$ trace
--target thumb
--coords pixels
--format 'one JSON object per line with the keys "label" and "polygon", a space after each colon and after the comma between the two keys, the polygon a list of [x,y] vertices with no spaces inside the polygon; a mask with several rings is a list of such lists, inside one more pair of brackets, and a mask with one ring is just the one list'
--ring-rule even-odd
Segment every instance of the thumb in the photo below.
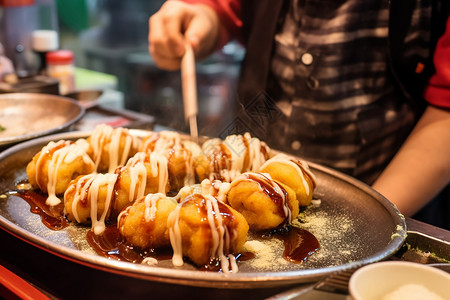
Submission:
{"label": "thumb", "polygon": [[212,27],[210,22],[205,19],[201,18],[202,19],[194,19],[191,23],[189,27],[186,31],[185,36],[188,43],[190,43],[197,57],[203,58],[209,53],[214,46],[217,38]]}

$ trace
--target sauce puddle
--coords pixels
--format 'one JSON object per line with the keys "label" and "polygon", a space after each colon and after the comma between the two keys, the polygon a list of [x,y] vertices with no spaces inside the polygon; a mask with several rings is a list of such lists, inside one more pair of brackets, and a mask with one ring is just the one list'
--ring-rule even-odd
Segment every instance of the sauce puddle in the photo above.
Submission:
{"label": "sauce puddle", "polygon": [[[106,229],[104,233],[100,235],[95,235],[90,229],[86,235],[86,239],[90,245],[98,255],[111,259],[136,263],[143,263],[145,259],[152,258],[159,261],[166,260],[171,260],[173,253],[172,249],[168,247],[161,249],[142,250],[132,246],[124,242],[115,224],[110,224]],[[300,228],[290,226],[290,227],[262,234],[262,238],[269,237],[278,238],[283,241],[284,245],[283,258],[292,263],[300,264],[304,262],[312,255],[320,249],[320,244],[316,237],[308,231]],[[53,207],[45,204],[48,195],[31,190],[25,190],[19,189],[10,193],[18,196],[27,202],[30,206],[30,212],[40,215],[43,224],[51,230],[60,230],[69,226],[69,223],[64,216],[64,208],[63,203]],[[212,259],[208,265],[200,266],[196,268],[203,271],[209,271],[220,272],[220,262],[216,259]],[[254,258],[254,254],[249,252],[235,254],[236,261],[246,261]]]}
{"label": "sauce puddle", "polygon": [[47,197],[46,195],[32,190],[17,190],[14,194],[25,200],[30,206],[30,212],[40,215],[43,224],[47,227],[52,230],[60,230],[65,228],[70,225],[63,214],[64,207],[62,203],[56,206],[50,206],[45,204]]}

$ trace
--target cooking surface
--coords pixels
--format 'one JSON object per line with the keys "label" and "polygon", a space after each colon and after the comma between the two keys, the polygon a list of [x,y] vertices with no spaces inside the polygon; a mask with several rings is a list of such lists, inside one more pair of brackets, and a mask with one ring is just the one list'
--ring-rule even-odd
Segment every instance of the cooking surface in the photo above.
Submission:
{"label": "cooking surface", "polygon": [[[186,264],[185,269],[173,268],[170,261],[162,261],[158,267],[153,267],[109,260],[92,253],[84,238],[87,229],[79,226],[71,226],[61,231],[52,231],[43,225],[39,216],[31,213],[28,204],[19,197],[7,193],[14,190],[17,182],[26,179],[25,167],[32,157],[36,153],[51,140],[56,140],[83,137],[85,133],[73,132],[42,138],[21,144],[7,150],[0,155],[0,193],[8,195],[0,199],[0,226],[24,240],[59,256],[91,267],[138,278],[195,286],[212,286],[230,288],[273,287],[295,283],[315,281],[332,272],[354,267],[384,259],[390,256],[400,248],[406,236],[406,226],[403,218],[389,202],[367,186],[351,178],[311,163],[312,170],[318,178],[318,186],[315,197],[321,200],[320,206],[312,206],[300,215],[300,226],[315,235],[321,244],[321,249],[301,265],[284,262],[281,254],[283,247],[274,239],[261,243],[265,248],[253,259],[239,263],[240,273],[226,275],[219,273],[198,271]],[[146,133],[142,131],[134,131],[138,135]]]}

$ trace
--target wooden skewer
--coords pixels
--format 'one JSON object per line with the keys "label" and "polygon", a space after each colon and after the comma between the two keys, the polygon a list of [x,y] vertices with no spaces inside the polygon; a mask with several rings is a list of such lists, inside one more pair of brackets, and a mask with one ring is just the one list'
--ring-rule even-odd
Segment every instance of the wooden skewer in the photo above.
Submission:
{"label": "wooden skewer", "polygon": [[183,99],[185,118],[187,122],[189,122],[191,136],[196,140],[198,139],[197,116],[198,112],[197,91],[196,80],[195,61],[195,57],[194,52],[190,44],[186,44],[185,54],[182,59],[181,64],[182,88]]}

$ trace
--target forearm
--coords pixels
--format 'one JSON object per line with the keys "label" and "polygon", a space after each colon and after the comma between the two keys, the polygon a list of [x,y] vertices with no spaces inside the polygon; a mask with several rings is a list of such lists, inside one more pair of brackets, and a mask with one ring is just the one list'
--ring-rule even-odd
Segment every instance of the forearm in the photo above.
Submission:
{"label": "forearm", "polygon": [[396,205],[403,214],[407,216],[411,216],[421,208],[429,201],[443,188],[450,182],[450,110],[440,109],[430,105],[400,150],[389,165],[384,171],[372,187],[382,194],[389,200]]}

